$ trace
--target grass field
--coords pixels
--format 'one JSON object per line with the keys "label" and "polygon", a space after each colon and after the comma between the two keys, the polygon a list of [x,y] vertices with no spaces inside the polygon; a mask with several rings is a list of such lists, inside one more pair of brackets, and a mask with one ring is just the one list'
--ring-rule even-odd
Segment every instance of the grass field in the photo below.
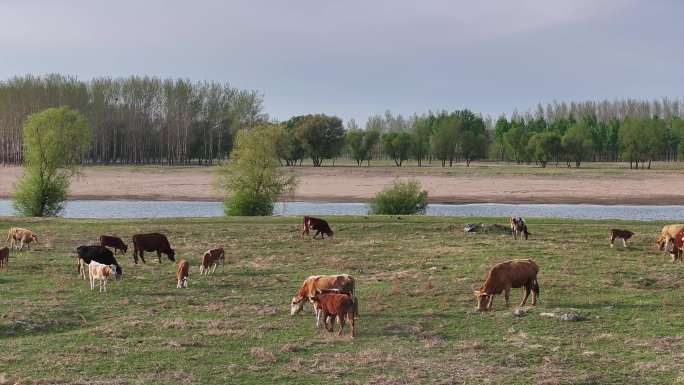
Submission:
{"label": "grass field", "polygon": [[[32,251],[11,254],[9,268],[0,272],[0,383],[43,384],[272,384],[466,384],[494,383],[517,384],[663,384],[684,382],[683,266],[670,264],[669,256],[654,251],[653,241],[663,223],[593,222],[543,219],[528,221],[532,240],[513,242],[507,235],[464,235],[461,229],[466,222],[495,221],[505,223],[504,218],[390,217],[331,217],[336,238],[324,241],[299,238],[299,218],[128,220],[0,220],[0,231],[16,225],[35,229],[44,241]],[[87,282],[78,278],[73,250],[77,245],[94,243],[101,234],[118,234],[127,239],[135,232],[155,230],[167,233],[179,256],[192,262],[189,290],[175,289],[175,264],[149,257],[147,265],[133,266],[130,255],[117,257],[124,268],[124,280],[110,283],[108,293],[90,292]],[[297,318],[289,315],[289,300],[307,275],[344,272],[356,276],[360,310],[355,341],[315,330],[312,312],[308,305]],[[489,267],[503,260],[532,257],[540,266],[541,301],[523,317],[514,317],[498,295],[492,312],[476,313],[472,290],[480,286]],[[208,277],[198,277],[198,257],[214,244],[226,246],[230,263],[224,272]],[[630,250],[608,248],[607,229],[612,226],[628,227],[638,233]],[[566,322],[540,313],[576,311],[587,319],[579,322]],[[519,302],[522,291],[513,289],[512,302]]]}

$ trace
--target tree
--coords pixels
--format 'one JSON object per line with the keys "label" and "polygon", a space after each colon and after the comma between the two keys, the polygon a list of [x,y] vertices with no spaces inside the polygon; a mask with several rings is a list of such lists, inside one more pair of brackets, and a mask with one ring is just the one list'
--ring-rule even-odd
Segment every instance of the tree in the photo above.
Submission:
{"label": "tree", "polygon": [[421,167],[423,159],[427,158],[430,150],[430,137],[432,132],[432,128],[428,123],[427,119],[423,117],[414,117],[412,120],[412,125],[410,134],[412,143],[412,154],[418,162],[418,166]]}
{"label": "tree", "polygon": [[403,161],[407,159],[410,153],[412,143],[410,134],[406,132],[396,132],[389,132],[382,135],[381,140],[383,151],[395,161],[396,166],[401,167]]}
{"label": "tree", "polygon": [[358,167],[365,161],[369,162],[371,155],[372,148],[374,147],[377,142],[380,134],[375,130],[365,131],[357,128],[355,129],[350,129],[347,133],[347,142],[351,151],[352,157],[357,163]]}
{"label": "tree", "polygon": [[510,129],[510,125],[508,121],[505,116],[502,116],[497,119],[495,126],[494,135],[497,148],[497,152],[502,162],[504,160],[505,152],[506,145],[505,144],[504,136],[509,129]]}
{"label": "tree", "polygon": [[503,136],[507,154],[509,158],[515,160],[519,165],[528,158],[526,150],[528,141],[528,136],[522,123],[517,121],[511,122],[511,127]]}
{"label": "tree", "polygon": [[220,183],[228,193],[224,203],[224,212],[230,216],[243,216],[272,215],[275,201],[293,192],[296,185],[296,180],[294,176],[288,175],[280,167],[276,155],[278,139],[276,130],[267,125],[259,125],[252,129],[239,131],[236,136],[234,148],[230,155],[231,162],[218,169]]}
{"label": "tree", "polygon": [[587,121],[580,121],[571,127],[562,138],[562,144],[564,152],[567,157],[568,168],[572,159],[575,163],[575,167],[579,168],[582,161],[587,159],[590,157],[593,150],[593,144],[590,130],[586,122]]}
{"label": "tree", "polygon": [[320,167],[324,159],[328,159],[336,157],[341,151],[345,141],[345,133],[342,122],[338,117],[321,114],[315,115],[307,115],[298,125],[296,131],[296,135],[301,141],[309,156],[311,157],[314,167]]}
{"label": "tree", "polygon": [[91,130],[85,117],[76,111],[63,107],[49,109],[29,116],[23,129],[24,157],[25,174],[17,184],[14,199],[14,206],[17,212],[25,216],[56,216],[62,211],[67,197],[67,191],[72,177],[78,173],[82,157],[89,151],[91,140]]}
{"label": "tree", "polygon": [[301,140],[296,136],[296,129],[301,120],[299,120],[295,117],[287,121],[280,129],[280,136],[278,137],[277,148],[277,152],[279,159],[285,160],[287,166],[296,166],[298,162],[301,163],[306,154],[306,150]]}
{"label": "tree", "polygon": [[458,116],[442,114],[438,119],[436,126],[436,131],[433,138],[432,145],[433,155],[442,161],[442,167],[445,167],[447,159],[449,162],[449,166],[451,167],[456,156],[456,152],[458,143],[458,134],[461,129],[462,121]]}
{"label": "tree", "polygon": [[457,143],[460,155],[465,159],[467,168],[472,161],[486,155],[487,138],[484,121],[478,116],[468,110],[464,110],[453,113],[461,118],[462,123],[459,128]]}
{"label": "tree", "polygon": [[546,167],[548,162],[555,156],[557,156],[561,150],[561,138],[557,133],[551,132],[540,132],[533,135],[528,142],[528,151],[534,160],[539,163],[542,168]]}

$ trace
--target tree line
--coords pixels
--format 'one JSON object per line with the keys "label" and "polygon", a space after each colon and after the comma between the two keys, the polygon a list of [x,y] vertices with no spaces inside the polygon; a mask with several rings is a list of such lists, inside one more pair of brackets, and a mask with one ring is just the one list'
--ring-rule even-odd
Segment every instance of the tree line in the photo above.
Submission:
{"label": "tree line", "polygon": [[85,116],[91,129],[91,150],[83,156],[82,162],[93,163],[150,164],[210,164],[217,159],[225,158],[232,147],[233,137],[238,130],[268,119],[263,112],[263,98],[258,92],[238,89],[226,84],[211,82],[193,82],[183,79],[162,79],[157,77],[135,76],[124,78],[99,78],[84,82],[73,77],[52,74],[44,76],[23,76],[0,82],[0,164],[20,164],[24,161],[22,129],[28,116],[52,107],[68,107],[78,111]]}

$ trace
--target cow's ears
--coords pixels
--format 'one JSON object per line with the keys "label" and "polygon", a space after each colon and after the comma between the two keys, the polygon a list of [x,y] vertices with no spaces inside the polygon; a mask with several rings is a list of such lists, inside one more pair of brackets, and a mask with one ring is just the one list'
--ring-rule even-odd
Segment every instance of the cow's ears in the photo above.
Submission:
{"label": "cow's ears", "polygon": [[475,296],[479,297],[480,296],[486,296],[487,294],[487,293],[481,290],[476,290],[473,292]]}

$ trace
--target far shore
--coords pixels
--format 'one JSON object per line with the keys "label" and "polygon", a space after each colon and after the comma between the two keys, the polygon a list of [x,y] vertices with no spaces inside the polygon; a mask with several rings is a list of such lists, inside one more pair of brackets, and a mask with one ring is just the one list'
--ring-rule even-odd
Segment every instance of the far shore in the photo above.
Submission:
{"label": "far shore", "polygon": [[[527,203],[548,204],[613,204],[684,205],[684,170],[663,167],[653,170],[630,170],[600,166],[583,169],[549,168],[545,169],[501,164],[480,164],[469,168],[413,167],[299,167],[291,168],[298,178],[298,186],[293,200],[308,202],[366,202],[397,178],[417,178],[429,194],[429,203],[498,203],[521,204]],[[206,167],[96,167],[86,167],[81,177],[72,182],[69,199],[77,200],[221,201],[222,197],[215,185],[213,169]],[[21,167],[0,167],[0,199],[11,198],[13,185],[22,173]]]}

